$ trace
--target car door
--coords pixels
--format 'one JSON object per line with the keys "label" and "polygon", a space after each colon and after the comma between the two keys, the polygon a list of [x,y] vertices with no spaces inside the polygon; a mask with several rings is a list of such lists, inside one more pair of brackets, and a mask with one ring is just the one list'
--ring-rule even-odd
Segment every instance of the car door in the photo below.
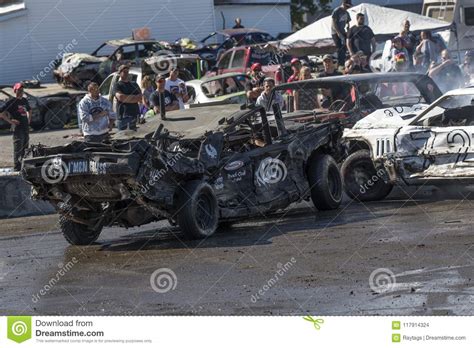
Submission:
{"label": "car door", "polygon": [[[431,181],[435,182],[446,181],[471,177],[474,178],[474,143],[473,139],[474,129],[473,116],[474,106],[471,111],[466,112],[465,117],[459,116],[455,122],[446,120],[447,110],[442,111],[442,115],[438,114],[419,123],[401,128],[396,137],[397,156],[401,159],[400,168],[402,176],[407,182],[412,183]],[[451,114],[457,115],[457,109],[449,110]]]}

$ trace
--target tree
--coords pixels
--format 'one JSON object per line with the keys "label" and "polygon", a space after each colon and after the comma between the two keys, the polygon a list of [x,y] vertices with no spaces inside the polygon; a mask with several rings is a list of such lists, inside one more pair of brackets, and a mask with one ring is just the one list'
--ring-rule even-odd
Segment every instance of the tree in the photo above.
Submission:
{"label": "tree", "polygon": [[303,27],[309,23],[305,23],[305,14],[313,15],[317,12],[321,11],[321,12],[329,10],[329,4],[333,0],[291,0],[291,18],[293,26],[299,27],[299,28]]}

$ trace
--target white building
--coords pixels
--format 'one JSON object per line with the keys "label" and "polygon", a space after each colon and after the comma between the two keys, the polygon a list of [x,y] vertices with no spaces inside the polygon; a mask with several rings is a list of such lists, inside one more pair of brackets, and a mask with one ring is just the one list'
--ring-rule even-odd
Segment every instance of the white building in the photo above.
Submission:
{"label": "white building", "polygon": [[19,80],[30,79],[44,71],[52,81],[51,62],[59,55],[66,51],[90,53],[106,40],[130,37],[133,29],[149,26],[153,38],[160,40],[173,41],[181,37],[189,37],[198,41],[215,30],[223,27],[221,11],[226,21],[226,27],[233,27],[234,17],[241,17],[245,27],[258,27],[273,34],[290,31],[291,26],[289,4],[291,0],[229,1],[209,0],[0,0],[0,84],[9,84]]}

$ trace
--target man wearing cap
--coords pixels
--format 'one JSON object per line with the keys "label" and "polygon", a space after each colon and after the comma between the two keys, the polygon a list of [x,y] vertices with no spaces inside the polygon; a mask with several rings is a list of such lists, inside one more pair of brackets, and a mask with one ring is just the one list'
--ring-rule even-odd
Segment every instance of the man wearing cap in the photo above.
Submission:
{"label": "man wearing cap", "polygon": [[115,97],[117,100],[117,116],[118,122],[117,126],[118,130],[123,130],[127,129],[136,130],[136,126],[140,113],[139,103],[142,102],[142,95],[141,90],[137,83],[129,80],[129,65],[121,65],[118,70],[120,78],[115,87]]}
{"label": "man wearing cap", "polygon": [[92,82],[87,86],[88,93],[79,103],[78,107],[79,115],[82,125],[82,131],[86,142],[91,142],[100,143],[107,139],[110,130],[112,129],[115,118],[115,114],[112,109],[112,106],[108,99],[101,96],[99,90],[98,83]]}
{"label": "man wearing cap", "polygon": [[365,25],[365,15],[359,12],[356,16],[357,21],[357,25],[351,27],[348,33],[347,38],[347,46],[349,50],[351,56],[355,54],[359,51],[363,51],[366,56],[370,58],[372,54],[376,49],[376,43],[375,36],[372,30],[369,26]]}
{"label": "man wearing cap", "polygon": [[293,72],[293,74],[288,78],[287,82],[291,82],[298,81],[299,76],[302,65],[301,66],[301,61],[297,58],[293,58],[291,61],[291,68]]}
{"label": "man wearing cap", "polygon": [[164,74],[161,74],[156,77],[155,83],[156,81],[157,89],[150,96],[150,104],[152,107],[155,114],[156,115],[160,114],[160,105],[161,103],[160,94],[163,94],[164,105],[165,107],[165,111],[171,111],[179,109],[179,104],[178,100],[175,95],[166,89],[166,80]]}
{"label": "man wearing cap", "polygon": [[326,54],[323,58],[323,64],[324,70],[316,76],[320,78],[323,77],[337,76],[342,75],[336,68],[335,64],[334,63],[334,59],[332,55]]}
{"label": "man wearing cap", "polygon": [[21,161],[29,144],[29,125],[31,121],[31,109],[27,99],[24,96],[23,86],[21,83],[17,83],[12,87],[16,97],[7,101],[4,106],[0,108],[0,118],[11,124],[13,131],[13,153],[14,171],[21,171]]}
{"label": "man wearing cap", "polygon": [[262,67],[260,63],[255,63],[251,66],[251,70],[249,74],[250,79],[247,83],[245,88],[248,102],[254,105],[258,98],[263,91],[263,83],[265,79],[265,75],[262,72]]}
{"label": "man wearing cap", "polygon": [[349,24],[351,20],[351,18],[347,10],[352,6],[351,0],[343,0],[340,6],[335,9],[332,13],[332,19],[331,32],[333,40],[337,49],[337,59],[339,65],[343,66],[346,58],[347,52],[346,42],[347,36],[347,32],[349,28]]}

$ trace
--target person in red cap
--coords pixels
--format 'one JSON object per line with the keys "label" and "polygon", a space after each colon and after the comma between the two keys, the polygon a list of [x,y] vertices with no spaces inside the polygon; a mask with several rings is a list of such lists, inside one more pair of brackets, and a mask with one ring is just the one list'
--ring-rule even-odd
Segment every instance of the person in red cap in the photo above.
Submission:
{"label": "person in red cap", "polygon": [[247,82],[245,90],[246,90],[247,98],[249,104],[256,104],[257,99],[264,90],[263,85],[264,79],[265,81],[265,76],[262,72],[262,65],[259,63],[255,63],[251,65],[251,70],[249,74],[250,80],[251,81]]}
{"label": "person in red cap", "polygon": [[291,61],[291,68],[293,72],[293,74],[288,78],[287,82],[299,81],[298,80],[298,79],[302,65],[300,60],[297,58],[293,58]]}
{"label": "person in red cap", "polygon": [[14,171],[21,171],[21,162],[24,156],[25,152],[29,145],[29,125],[31,121],[31,108],[28,101],[24,96],[23,84],[17,83],[12,87],[16,97],[7,101],[4,106],[0,108],[0,118],[1,118],[12,125],[13,133],[13,153]]}

